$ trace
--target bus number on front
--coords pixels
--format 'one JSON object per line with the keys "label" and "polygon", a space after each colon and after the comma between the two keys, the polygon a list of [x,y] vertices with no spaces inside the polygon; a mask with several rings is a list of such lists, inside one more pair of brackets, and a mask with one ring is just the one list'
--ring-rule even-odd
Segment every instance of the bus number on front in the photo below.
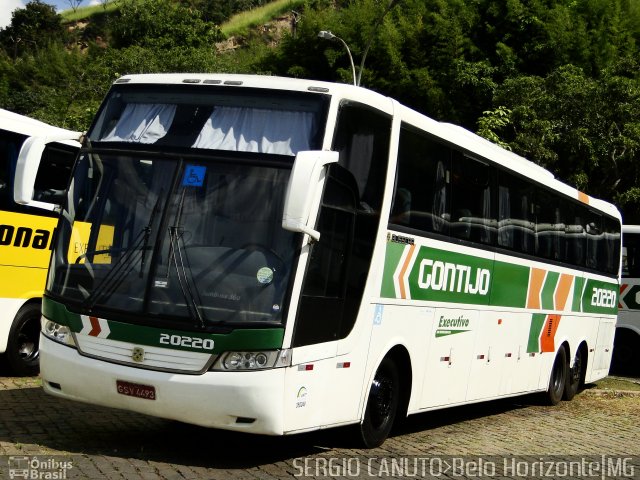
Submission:
{"label": "bus number on front", "polygon": [[210,339],[205,339],[197,337],[192,337],[180,335],[172,335],[164,333],[161,333],[159,342],[160,344],[184,347],[189,348],[207,350],[214,350],[214,340]]}

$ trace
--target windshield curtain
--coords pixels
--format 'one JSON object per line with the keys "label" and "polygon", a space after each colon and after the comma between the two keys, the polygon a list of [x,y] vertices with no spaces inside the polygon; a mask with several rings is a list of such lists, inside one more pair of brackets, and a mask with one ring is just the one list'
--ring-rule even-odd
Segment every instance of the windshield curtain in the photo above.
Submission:
{"label": "windshield curtain", "polygon": [[247,89],[220,89],[216,87],[171,86],[167,87],[131,85],[116,86],[109,95],[89,136],[92,142],[122,142],[193,149],[238,151],[295,156],[299,151],[319,149],[328,99],[317,94]]}
{"label": "windshield curtain", "polygon": [[138,318],[143,314],[201,327],[224,324],[281,322],[295,246],[296,235],[281,228],[284,194],[290,172],[289,168],[208,160],[167,159],[140,155],[130,156],[96,152],[79,157],[68,194],[68,205],[62,214],[47,287],[49,294],[62,298],[81,312],[115,311]]}

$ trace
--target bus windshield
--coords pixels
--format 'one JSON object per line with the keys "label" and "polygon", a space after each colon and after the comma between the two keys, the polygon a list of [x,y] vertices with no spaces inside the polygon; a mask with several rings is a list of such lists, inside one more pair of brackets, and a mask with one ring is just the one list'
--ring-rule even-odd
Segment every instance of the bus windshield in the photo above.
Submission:
{"label": "bus windshield", "polygon": [[197,327],[226,324],[281,322],[291,264],[293,260],[295,234],[281,228],[282,206],[290,169],[281,167],[206,159],[157,158],[150,154],[119,155],[93,152],[82,155],[77,162],[59,232],[47,290],[53,297],[63,297],[81,312],[118,311],[123,315],[161,317]]}
{"label": "bus windshield", "polygon": [[284,196],[294,157],[298,151],[318,149],[323,134],[329,97],[309,92],[224,88],[212,85],[121,85],[113,87],[88,135],[88,146],[77,161],[61,223],[47,289],[52,298],[63,298],[79,312],[95,315],[106,310],[132,323],[143,317],[145,322],[168,322],[177,328],[205,328],[223,325],[279,325],[283,322],[288,283],[296,247],[296,234],[281,228]]}

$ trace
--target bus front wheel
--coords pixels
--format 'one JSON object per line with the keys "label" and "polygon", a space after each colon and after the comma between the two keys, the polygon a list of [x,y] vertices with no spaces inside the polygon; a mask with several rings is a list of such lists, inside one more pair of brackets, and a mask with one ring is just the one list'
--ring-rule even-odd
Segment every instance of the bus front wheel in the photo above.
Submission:
{"label": "bus front wheel", "polygon": [[400,393],[400,381],[397,367],[394,361],[387,357],[381,363],[376,372],[370,388],[364,417],[360,427],[360,435],[365,448],[374,448],[380,446],[389,435],[395,419],[398,408]]}
{"label": "bus front wheel", "polygon": [[14,320],[10,330],[5,355],[12,373],[18,376],[33,376],[38,374],[39,370],[39,344],[41,312],[40,305],[35,303],[30,303],[23,306],[18,312]]}
{"label": "bus front wheel", "polygon": [[567,380],[567,369],[568,371],[566,352],[565,348],[562,345],[559,349],[556,355],[552,369],[550,380],[546,396],[547,403],[551,405],[557,405],[562,399],[564,393]]}

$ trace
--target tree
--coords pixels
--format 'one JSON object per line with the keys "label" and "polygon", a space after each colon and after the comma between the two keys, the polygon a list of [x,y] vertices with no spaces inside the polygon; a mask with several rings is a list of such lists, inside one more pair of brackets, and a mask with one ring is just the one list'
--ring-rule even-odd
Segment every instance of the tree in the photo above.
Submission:
{"label": "tree", "polygon": [[14,10],[11,23],[8,27],[0,32],[0,44],[7,54],[14,58],[26,53],[34,52],[50,43],[62,41],[66,35],[61,23],[61,18],[55,11],[53,7],[38,0],[31,0],[24,8]]}
{"label": "tree", "polygon": [[159,49],[170,48],[175,46],[192,47],[209,46],[213,48],[214,43],[222,39],[221,33],[215,25],[203,21],[198,10],[192,10],[177,3],[160,0],[143,0],[135,2],[130,2],[123,4],[120,10],[120,17],[112,26],[112,36],[113,46],[117,48],[123,48],[134,45]]}

